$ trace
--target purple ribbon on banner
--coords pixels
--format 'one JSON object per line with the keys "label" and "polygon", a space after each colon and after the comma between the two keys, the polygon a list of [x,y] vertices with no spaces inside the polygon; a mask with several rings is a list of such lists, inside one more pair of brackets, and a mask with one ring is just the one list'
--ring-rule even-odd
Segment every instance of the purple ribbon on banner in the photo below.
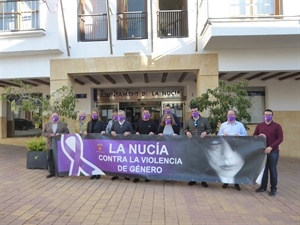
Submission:
{"label": "purple ribbon on banner", "polygon": [[68,135],[64,135],[64,133],[61,137],[61,147],[66,157],[71,161],[70,166],[69,172],[69,176],[79,176],[81,172],[83,174],[86,176],[91,175],[105,175],[105,173],[99,168],[89,161],[83,157],[83,141],[80,135],[78,134]]}

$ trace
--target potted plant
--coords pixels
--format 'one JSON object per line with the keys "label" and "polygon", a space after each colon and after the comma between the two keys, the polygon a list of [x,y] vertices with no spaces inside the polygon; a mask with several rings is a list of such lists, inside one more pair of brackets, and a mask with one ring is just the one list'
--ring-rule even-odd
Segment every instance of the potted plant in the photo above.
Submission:
{"label": "potted plant", "polygon": [[40,136],[39,137],[35,137],[31,138],[25,143],[26,145],[27,151],[27,169],[46,169],[48,168],[47,163],[46,141],[45,141],[44,137]]}

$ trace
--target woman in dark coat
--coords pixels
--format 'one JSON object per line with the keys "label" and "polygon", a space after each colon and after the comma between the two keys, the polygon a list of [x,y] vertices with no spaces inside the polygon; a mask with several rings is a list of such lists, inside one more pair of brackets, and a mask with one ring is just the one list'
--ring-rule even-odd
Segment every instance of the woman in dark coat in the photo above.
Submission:
{"label": "woman in dark coat", "polygon": [[[96,110],[92,110],[91,115],[90,121],[88,122],[87,127],[87,133],[96,133],[105,134],[105,128],[106,128],[104,123],[100,118],[99,114]],[[89,178],[92,179],[100,179],[101,176],[99,175],[93,175]]]}

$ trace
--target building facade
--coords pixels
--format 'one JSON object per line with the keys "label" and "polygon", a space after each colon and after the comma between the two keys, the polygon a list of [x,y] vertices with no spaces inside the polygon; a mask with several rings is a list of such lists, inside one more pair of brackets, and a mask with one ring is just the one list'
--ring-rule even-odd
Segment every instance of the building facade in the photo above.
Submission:
{"label": "building facade", "polygon": [[[281,147],[283,156],[299,157],[300,111],[300,2],[292,0],[160,0],[70,0],[20,1],[0,0],[0,92],[5,93],[5,86],[15,85],[12,80],[17,78],[33,86],[34,91],[48,95],[63,86],[73,87],[78,98],[77,110],[83,110],[88,113],[93,109],[98,109],[103,120],[109,121],[113,109],[124,109],[130,122],[135,123],[144,107],[151,109],[153,118],[157,119],[161,114],[164,106],[169,103],[182,123],[190,116],[189,107],[190,100],[202,94],[208,89],[217,87],[219,79],[234,82],[247,79],[249,87],[248,91],[252,106],[250,113],[252,117],[249,134],[251,135],[256,124],[262,121],[263,110],[270,107],[274,112],[275,120],[283,126],[285,137]],[[15,113],[10,110],[6,103],[2,101],[0,105],[0,140],[8,139],[13,132],[11,126]],[[19,112],[19,117],[26,117],[25,113]],[[68,123],[72,131],[72,123]]]}

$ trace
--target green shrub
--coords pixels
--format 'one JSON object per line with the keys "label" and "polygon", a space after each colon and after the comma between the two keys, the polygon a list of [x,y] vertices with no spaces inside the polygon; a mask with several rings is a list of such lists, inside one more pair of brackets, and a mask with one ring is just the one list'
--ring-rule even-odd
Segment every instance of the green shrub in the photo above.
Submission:
{"label": "green shrub", "polygon": [[230,83],[220,80],[219,82],[219,86],[214,89],[208,89],[207,92],[195,98],[190,101],[190,106],[197,106],[200,111],[208,110],[209,114],[208,118],[212,129],[212,134],[217,134],[221,123],[227,120],[227,111],[230,109],[235,109],[237,112],[237,120],[243,123],[246,129],[249,129],[247,125],[251,121],[251,117],[247,110],[252,106],[250,101],[248,99],[248,94],[247,89],[248,85],[247,81],[242,81],[234,83]]}
{"label": "green shrub", "polygon": [[44,137],[40,136],[41,137],[34,137],[29,139],[25,144],[26,144],[26,149],[27,147],[28,151],[46,151],[46,142]]}

